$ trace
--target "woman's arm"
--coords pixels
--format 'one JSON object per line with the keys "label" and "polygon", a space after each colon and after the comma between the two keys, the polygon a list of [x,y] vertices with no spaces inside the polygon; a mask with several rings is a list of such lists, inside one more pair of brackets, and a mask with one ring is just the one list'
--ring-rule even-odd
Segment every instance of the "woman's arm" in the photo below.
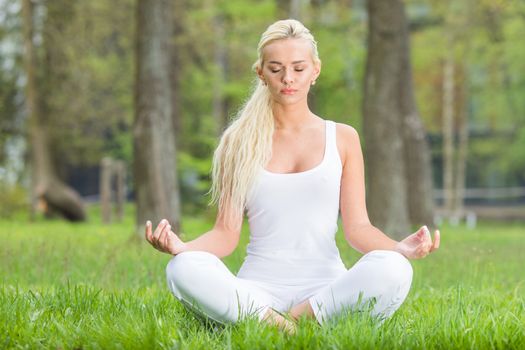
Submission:
{"label": "woman's arm", "polygon": [[221,258],[230,255],[238,245],[242,223],[242,217],[235,219],[232,225],[227,226],[223,215],[218,214],[214,227],[209,231],[205,233],[193,240],[184,242],[172,231],[168,221],[164,219],[159,224],[154,232],[152,233],[151,222],[146,222],[146,231],[145,235],[147,240],[151,244],[158,250],[169,254],[176,255],[185,251],[207,251]]}
{"label": "woman's arm", "polygon": [[371,224],[367,212],[366,205],[364,164],[358,132],[350,126],[343,124],[338,124],[338,134],[343,137],[338,137],[344,149],[342,153],[343,170],[341,182],[340,211],[343,223],[343,228],[347,242],[358,251],[365,253],[375,249],[394,250],[397,243]]}
{"label": "woman's arm", "polygon": [[340,208],[345,236],[348,243],[357,250],[364,253],[374,250],[395,250],[410,258],[420,258],[439,247],[439,234],[437,230],[434,244],[425,225],[415,233],[402,241],[398,242],[390,238],[370,223],[366,207],[364,162],[358,133],[353,127],[343,124],[338,124],[338,143],[338,147],[342,151],[343,172],[341,182]]}

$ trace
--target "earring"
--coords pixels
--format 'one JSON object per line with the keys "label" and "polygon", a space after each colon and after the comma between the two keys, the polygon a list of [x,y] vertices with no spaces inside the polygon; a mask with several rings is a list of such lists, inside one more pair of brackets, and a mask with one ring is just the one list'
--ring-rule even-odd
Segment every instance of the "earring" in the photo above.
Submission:
{"label": "earring", "polygon": [[267,86],[267,84],[265,80],[262,80],[262,82],[263,86]]}
{"label": "earring", "polygon": [[313,80],[311,83],[312,86],[316,84],[316,80]]}

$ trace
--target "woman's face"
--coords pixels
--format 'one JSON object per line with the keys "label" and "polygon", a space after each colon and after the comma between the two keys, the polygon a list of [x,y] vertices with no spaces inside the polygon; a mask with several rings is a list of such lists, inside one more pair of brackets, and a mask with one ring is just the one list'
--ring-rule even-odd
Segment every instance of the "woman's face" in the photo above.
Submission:
{"label": "woman's face", "polygon": [[283,39],[274,41],[264,47],[262,51],[262,67],[257,70],[258,75],[267,86],[275,103],[286,105],[294,104],[306,100],[312,82],[316,80],[320,72],[320,64],[315,64],[312,57],[312,48],[310,42],[305,39],[295,39]]}

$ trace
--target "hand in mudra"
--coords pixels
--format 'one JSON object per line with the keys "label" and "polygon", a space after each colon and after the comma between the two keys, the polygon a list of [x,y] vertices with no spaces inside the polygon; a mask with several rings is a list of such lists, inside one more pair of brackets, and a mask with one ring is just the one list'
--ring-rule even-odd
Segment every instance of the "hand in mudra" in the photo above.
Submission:
{"label": "hand in mudra", "polygon": [[440,233],[438,229],[434,233],[434,240],[433,242],[429,231],[427,226],[422,226],[419,230],[397,243],[396,250],[402,254],[406,257],[410,259],[417,259],[422,258],[426,256],[430,253],[439,248],[440,242]]}
{"label": "hand in mudra", "polygon": [[170,254],[175,255],[183,251],[184,243],[171,229],[171,226],[167,220],[163,219],[158,225],[154,232],[152,232],[152,223],[148,220],[146,224],[145,235],[146,240],[156,249],[162,252]]}

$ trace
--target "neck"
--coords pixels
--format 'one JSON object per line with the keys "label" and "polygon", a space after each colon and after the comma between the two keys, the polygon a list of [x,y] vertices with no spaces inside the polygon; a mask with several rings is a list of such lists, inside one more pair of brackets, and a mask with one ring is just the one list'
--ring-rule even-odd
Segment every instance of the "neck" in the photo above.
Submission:
{"label": "neck", "polygon": [[275,124],[275,128],[276,130],[280,129],[285,130],[302,129],[307,124],[315,119],[313,113],[309,110],[308,105],[305,103],[300,105],[285,105],[275,104],[272,108]]}

